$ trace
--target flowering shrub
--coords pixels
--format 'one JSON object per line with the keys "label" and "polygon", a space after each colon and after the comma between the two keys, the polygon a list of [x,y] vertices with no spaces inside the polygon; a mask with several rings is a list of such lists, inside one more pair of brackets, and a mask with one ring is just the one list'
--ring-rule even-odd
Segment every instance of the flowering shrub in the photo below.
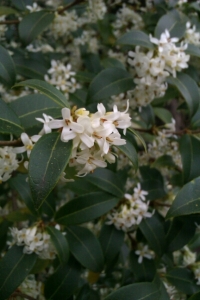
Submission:
{"label": "flowering shrub", "polygon": [[141,299],[156,300],[200,300],[200,153],[200,97],[199,90],[200,74],[199,70],[200,48],[200,1],[174,0],[126,0],[53,0],[44,1],[20,0],[2,0],[0,7],[0,215],[0,299],[60,300],[73,299],[137,300]]}

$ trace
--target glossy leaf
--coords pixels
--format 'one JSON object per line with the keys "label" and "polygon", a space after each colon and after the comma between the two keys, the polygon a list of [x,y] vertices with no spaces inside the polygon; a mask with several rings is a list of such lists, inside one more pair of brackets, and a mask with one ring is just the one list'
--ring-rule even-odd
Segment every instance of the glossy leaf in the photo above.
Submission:
{"label": "glossy leaf", "polygon": [[127,138],[126,140],[126,144],[121,146],[115,146],[126,156],[127,156],[132,163],[134,168],[137,169],[138,165],[138,158],[137,153],[134,146],[133,145]]}
{"label": "glossy leaf", "polygon": [[36,12],[32,12],[32,13],[25,16],[22,20],[19,25],[19,34],[21,41],[27,45],[31,43],[40,33],[50,25],[54,18],[54,14],[46,11],[40,11]]}
{"label": "glossy leaf", "polygon": [[35,79],[31,79],[19,83],[14,86],[16,87],[25,86],[30,88],[35,89],[39,91],[55,102],[58,106],[63,107],[69,107],[68,101],[67,100],[65,96],[57,89],[50,84],[44,81]]}
{"label": "glossy leaf", "polygon": [[121,230],[116,229],[114,225],[106,225],[104,224],[100,232],[99,239],[99,241],[101,245],[105,259],[106,264],[110,266],[120,251],[120,249],[123,243],[124,239],[124,232]]}
{"label": "glossy leaf", "polygon": [[26,129],[37,125],[40,126],[44,125],[40,122],[35,119],[38,118],[43,118],[43,113],[44,113],[51,116],[55,118],[61,117],[61,109],[59,105],[46,96],[44,95],[37,94],[34,94],[22,97],[21,97],[17,99],[10,104],[10,106],[19,118],[23,127]]}
{"label": "glossy leaf", "polygon": [[199,292],[197,293],[196,293],[189,298],[188,300],[199,300],[200,298],[200,292]]}
{"label": "glossy leaf", "polygon": [[110,96],[119,94],[133,89],[134,87],[133,79],[131,75],[126,71],[121,68],[109,68],[100,72],[92,81],[89,87],[88,94],[88,103],[97,102],[100,100],[110,97]]}
{"label": "glossy leaf", "polygon": [[14,60],[16,69],[16,73],[26,78],[31,78],[41,80],[45,79],[44,78],[44,76],[47,72],[47,68],[46,68],[40,63],[36,61],[28,59],[16,59]]}
{"label": "glossy leaf", "polygon": [[172,119],[173,117],[170,111],[166,109],[158,107],[154,107],[156,108],[153,108],[153,110],[156,116],[164,122],[165,124],[173,122],[172,121]]}
{"label": "glossy leaf", "polygon": [[171,167],[171,168],[175,167],[175,164],[173,160],[172,156],[165,154],[167,155],[163,155],[159,157],[152,163],[152,167],[158,168],[159,169],[161,167]]}
{"label": "glossy leaf", "polygon": [[183,73],[179,73],[176,78],[172,77],[168,77],[167,80],[168,83],[176,87],[185,100],[188,106],[190,114],[193,115],[195,114],[199,106],[200,96],[199,90],[197,85],[195,81],[188,75]]}
{"label": "glossy leaf", "polygon": [[77,288],[79,284],[80,274],[80,266],[74,259],[70,259],[70,260],[67,264],[61,265],[57,268],[57,269],[47,280],[45,284],[44,292],[46,299],[57,300],[66,300],[70,298],[70,297]]}
{"label": "glossy leaf", "polygon": [[167,272],[166,276],[167,280],[179,290],[184,293],[190,295],[191,295],[199,291],[200,289],[200,287],[196,285],[195,281],[194,280],[194,276],[192,271],[188,269],[184,268],[175,268]]}
{"label": "glossy leaf", "polygon": [[160,295],[159,289],[152,283],[134,283],[121,288],[112,293],[105,298],[105,300],[122,300],[120,299],[127,300],[158,300]]}
{"label": "glossy leaf", "polygon": [[21,0],[15,1],[17,0],[11,0],[11,1],[14,6],[15,7],[20,10],[27,10],[26,6],[28,5],[32,5],[33,4],[33,0]]}
{"label": "glossy leaf", "polygon": [[150,218],[144,218],[140,224],[139,223],[139,227],[149,244],[151,249],[153,249],[158,256],[162,256],[163,253],[165,248],[165,237],[164,226],[164,222],[161,218],[157,213],[154,213],[152,217]]}
{"label": "glossy leaf", "polygon": [[97,291],[95,291],[88,286],[90,285],[85,284],[81,289],[79,293],[78,294],[76,299],[79,300],[100,300],[100,297]]}
{"label": "glossy leaf", "polygon": [[16,73],[14,63],[12,58],[6,49],[0,45],[0,58],[1,56],[0,65],[0,81],[6,85],[11,86],[15,83],[16,77]]}
{"label": "glossy leaf", "polygon": [[135,278],[136,282],[150,282],[153,280],[156,273],[156,269],[155,262],[154,260],[150,260],[144,257],[142,263],[138,263],[138,255],[135,254],[135,250],[130,253],[130,266]]}
{"label": "glossy leaf", "polygon": [[13,246],[5,255],[1,260],[0,263],[0,299],[4,300],[8,299],[15,290],[24,280],[27,276],[31,270],[36,261],[37,257],[37,255],[33,253],[31,254],[24,254],[23,251],[23,247],[15,246]]}
{"label": "glossy leaf", "polygon": [[90,221],[103,215],[113,208],[117,204],[119,200],[115,197],[109,194],[101,192],[93,192],[95,193],[90,193],[86,195],[81,196],[69,202],[60,208],[56,214],[55,219],[59,224],[67,225],[71,225],[84,223]]}
{"label": "glossy leaf", "polygon": [[105,58],[104,58],[102,62],[102,65],[106,68],[110,68],[115,67],[125,69],[125,68],[124,64],[115,58],[109,57]]}
{"label": "glossy leaf", "polygon": [[29,164],[29,182],[34,202],[36,208],[40,207],[49,194],[53,189],[64,171],[68,163],[71,153],[72,149],[72,145],[71,141],[64,143],[61,141],[59,133],[52,133],[42,136],[36,144],[31,152]]}
{"label": "glossy leaf", "polygon": [[133,128],[128,128],[128,132],[129,131],[134,134],[134,135],[142,145],[144,148],[147,153],[147,149],[146,144],[143,138],[137,131],[132,129]]}
{"label": "glossy leaf", "polygon": [[99,188],[99,189],[109,193],[119,198],[124,196],[124,188],[117,174],[107,169],[103,169],[99,168],[100,169],[96,169],[93,174],[91,174],[87,175],[86,180]]}
{"label": "glossy leaf", "polygon": [[13,110],[1,99],[0,100],[0,131],[1,133],[10,134],[20,135],[23,131],[23,129],[21,126],[20,120],[19,119]]}
{"label": "glossy leaf", "polygon": [[199,177],[184,185],[182,188],[178,193],[175,199],[174,200],[172,205],[167,214],[167,218],[175,217],[184,215],[188,215],[198,213],[200,213],[200,177]]}
{"label": "glossy leaf", "polygon": [[104,261],[103,253],[99,242],[95,236],[91,231],[86,228],[77,226],[70,226],[68,227],[67,228],[67,237],[69,244],[70,250],[74,257],[85,267],[94,272],[99,272],[103,269]]}
{"label": "glossy leaf", "polygon": [[200,167],[199,169],[200,159],[199,153],[200,145],[200,140],[190,135],[185,134],[180,140],[180,151],[182,160],[183,168],[183,174],[184,182],[188,182],[197,177],[200,176]]}
{"label": "glossy leaf", "polygon": [[18,12],[14,9],[10,7],[6,6],[0,6],[0,16],[14,14]]}
{"label": "glossy leaf", "polygon": [[154,49],[154,45],[151,43],[148,35],[142,31],[137,30],[133,30],[131,31],[130,31],[121,36],[118,40],[117,43],[121,45],[139,46],[141,46],[150,49]]}
{"label": "glossy leaf", "polygon": [[68,242],[65,236],[57,229],[51,226],[50,228],[50,226],[46,228],[48,233],[51,237],[52,242],[55,247],[56,250],[60,261],[61,263],[65,263],[68,261],[69,255],[69,247]]}
{"label": "glossy leaf", "polygon": [[186,50],[184,51],[188,54],[196,57],[200,57],[200,50],[198,46],[197,45],[189,44],[188,45],[188,46]]}

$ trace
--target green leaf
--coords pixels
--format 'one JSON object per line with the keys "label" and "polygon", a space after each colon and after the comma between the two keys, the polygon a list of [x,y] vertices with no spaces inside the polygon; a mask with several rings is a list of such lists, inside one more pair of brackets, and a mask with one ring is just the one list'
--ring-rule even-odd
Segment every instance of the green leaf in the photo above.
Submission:
{"label": "green leaf", "polygon": [[74,291],[78,288],[80,276],[80,266],[74,259],[70,259],[69,263],[68,263],[64,265],[60,265],[57,269],[55,273],[50,276],[47,280],[45,284],[44,292],[46,299],[57,300],[66,300],[70,298]]}
{"label": "green leaf", "polygon": [[[77,80],[85,83],[90,83],[94,77],[94,74],[92,73],[87,72],[83,72],[79,71],[80,72],[76,72],[76,74],[74,76]],[[78,89],[77,91],[79,91]]]}
{"label": "green leaf", "polygon": [[158,300],[160,295],[159,289],[152,283],[134,283],[121,288],[107,296],[105,299],[106,300],[145,300]]}
{"label": "green leaf", "polygon": [[151,166],[159,169],[161,167],[171,167],[171,168],[175,167],[175,164],[171,156],[169,155],[163,155],[161,156],[155,160]]}
{"label": "green leaf", "polygon": [[165,237],[164,226],[164,222],[161,218],[157,213],[154,213],[152,217],[150,218],[144,218],[140,224],[139,223],[139,227],[149,244],[152,250],[153,249],[157,255],[161,257],[165,249]]}
{"label": "green leaf", "polygon": [[146,144],[143,138],[137,131],[132,129],[133,128],[128,128],[128,131],[132,132],[136,138],[137,138],[144,148],[147,153],[147,149]]}
{"label": "green leaf", "polygon": [[19,25],[19,35],[23,43],[27,45],[31,43],[40,33],[50,25],[54,18],[54,14],[46,11],[42,10],[43,11],[33,12],[25,16],[22,20]]}
{"label": "green leaf", "polygon": [[96,169],[93,174],[91,174],[87,175],[86,180],[96,186],[101,190],[109,193],[119,198],[124,196],[124,188],[117,174],[107,169],[98,168],[100,169]]}
{"label": "green leaf", "polygon": [[154,49],[154,45],[151,43],[148,35],[142,31],[137,30],[133,30],[126,33],[118,39],[117,43],[121,45],[139,46],[141,46],[150,49]]}
{"label": "green leaf", "polygon": [[142,263],[138,263],[138,255],[135,254],[135,250],[130,253],[130,266],[135,278],[136,282],[151,282],[153,279],[156,273],[156,268],[154,260],[150,260],[145,258],[143,259]]}
{"label": "green leaf", "polygon": [[167,292],[162,280],[160,278],[158,274],[156,274],[155,279],[154,277],[153,283],[158,287],[160,292],[160,296],[159,300],[170,300],[169,295]]}
{"label": "green leaf", "polygon": [[102,65],[106,68],[110,68],[115,67],[125,69],[125,67],[123,63],[116,59],[115,58],[107,57],[108,58],[104,58],[102,61]]}
{"label": "green leaf", "polygon": [[0,45],[0,58],[1,56],[0,65],[0,80],[6,85],[11,86],[15,83],[16,77],[16,75],[14,63],[12,58],[6,49]]}
{"label": "green leaf", "polygon": [[197,293],[196,293],[189,298],[188,300],[199,300],[200,298],[200,292],[199,292]]}
{"label": "green leaf", "polygon": [[200,140],[190,135],[184,135],[180,140],[180,150],[183,167],[183,178],[185,183],[199,176],[200,176],[200,170],[199,166],[200,162],[199,150],[200,148]]}
{"label": "green leaf", "polygon": [[166,109],[158,107],[154,107],[153,110],[156,116],[164,122],[165,124],[170,123],[171,123],[173,117],[170,111]]}
{"label": "green leaf", "polygon": [[184,51],[188,54],[196,57],[200,57],[200,48],[197,46],[192,44],[188,44],[188,46],[186,50]]}
{"label": "green leaf", "polygon": [[51,116],[55,118],[61,117],[61,109],[59,105],[53,101],[48,97],[44,95],[36,94],[33,94],[19,98],[11,103],[10,102],[10,106],[19,118],[23,127],[26,129],[30,128],[37,125],[40,126],[43,124],[36,120],[36,118],[43,118],[43,113],[44,113]]}
{"label": "green leaf", "polygon": [[124,232],[121,230],[117,230],[114,225],[106,225],[104,224],[100,232],[99,239],[99,241],[101,245],[105,259],[106,264],[110,267],[113,261],[116,257],[120,251],[120,249],[123,243],[124,239]]}
{"label": "green leaf", "polygon": [[30,58],[28,59],[14,59],[16,69],[16,73],[26,78],[31,78],[41,80],[45,79],[44,78],[44,76],[47,72],[47,68],[46,68],[40,63],[34,60],[30,60]]}
{"label": "green leaf", "polygon": [[[134,168],[137,169],[138,167],[138,158],[137,153],[134,146],[133,145],[128,139],[126,139],[126,143],[125,145],[117,146],[116,147],[123,153],[124,153],[125,157],[126,155],[132,163]],[[124,136],[123,138],[125,138]]]}
{"label": "green leaf", "polygon": [[60,208],[56,214],[55,219],[57,223],[65,225],[71,225],[84,223],[90,221],[103,215],[113,208],[117,204],[119,200],[112,195],[101,192],[95,192],[85,195],[81,196],[69,202]]}
{"label": "green leaf", "polygon": [[61,141],[59,133],[50,133],[41,137],[37,143],[36,143],[31,152],[29,164],[29,182],[35,206],[38,209],[55,186],[66,167],[70,158],[72,149],[72,141],[65,143]]}
{"label": "green leaf", "polygon": [[46,229],[48,233],[51,237],[52,242],[56,249],[59,259],[61,263],[65,263],[68,261],[69,255],[69,247],[68,242],[64,235],[58,230],[55,228],[51,226],[50,228],[50,226],[46,228]]}
{"label": "green leaf", "polygon": [[171,38],[172,37],[176,37],[181,38],[184,36],[186,28],[185,23],[186,23],[186,19],[182,16],[181,16],[177,10],[173,10],[162,16],[159,20],[155,29],[155,31],[154,35],[158,38],[160,38],[160,35],[165,32],[166,28],[170,33]]}
{"label": "green leaf", "polygon": [[12,5],[15,5],[13,6],[20,10],[27,10],[26,6],[28,5],[32,5],[33,4],[33,0],[16,0],[18,1],[14,0],[11,0]]}
{"label": "green leaf", "polygon": [[65,96],[57,89],[50,84],[44,81],[35,79],[31,79],[19,83],[14,86],[15,87],[26,86],[30,88],[35,89],[39,91],[55,102],[58,106],[63,107],[69,107],[69,104]]}
{"label": "green leaf", "polygon": [[67,183],[67,187],[75,193],[75,195],[77,195],[84,196],[82,195],[90,193],[94,192],[98,192],[102,190],[101,189],[90,182],[87,181],[87,176],[85,177],[76,179],[74,182],[69,182]]}
{"label": "green leaf", "polygon": [[90,288],[88,284],[85,284],[81,289],[78,294],[76,300],[100,300],[100,297],[98,291],[94,291],[94,290]]}
{"label": "green leaf", "polygon": [[188,75],[183,73],[179,73],[176,78],[172,77],[168,77],[167,80],[168,83],[176,87],[185,100],[187,104],[189,109],[190,115],[194,115],[199,107],[200,95],[198,87],[195,81]]}
{"label": "green leaf", "polygon": [[184,185],[183,187],[179,192],[176,197],[172,205],[167,214],[167,218],[175,217],[184,215],[188,215],[198,213],[200,213],[200,177],[199,177]]}
{"label": "green leaf", "polygon": [[0,100],[0,132],[5,134],[9,134],[13,133],[14,134],[19,135],[23,132],[23,128],[21,126],[19,118],[17,116],[11,108],[1,99]]}
{"label": "green leaf", "polygon": [[4,300],[8,299],[18,286],[22,283],[29,273],[36,261],[37,257],[37,255],[33,253],[31,254],[24,254],[23,251],[23,247],[15,246],[13,246],[5,255],[1,260],[0,263],[0,299]]}
{"label": "green leaf", "polygon": [[17,12],[16,10],[10,7],[4,6],[0,6],[0,16],[14,14],[18,13]]}
{"label": "green leaf", "polygon": [[188,269],[184,268],[175,268],[167,272],[166,276],[167,280],[179,290],[184,293],[190,295],[191,295],[199,291],[200,289],[200,287],[195,284],[194,280],[194,276],[192,271]]}
{"label": "green leaf", "polygon": [[172,222],[170,226],[169,230],[166,237],[166,243],[168,251],[171,252],[175,251],[180,249],[188,243],[194,235],[196,228],[195,222],[189,222],[188,218],[182,218],[184,219],[179,218],[175,218]]}
{"label": "green leaf", "polygon": [[113,95],[117,95],[121,93],[125,92],[134,88],[133,77],[126,71],[121,68],[109,68],[100,72],[92,81],[89,87],[88,94],[88,102],[90,103],[95,102],[99,102],[98,101],[109,97]]}
{"label": "green leaf", "polygon": [[104,263],[104,259],[102,250],[99,242],[95,236],[91,231],[86,228],[77,226],[71,226],[67,227],[67,237],[69,244],[70,250],[74,257],[85,267],[94,272],[99,272],[103,269]]}

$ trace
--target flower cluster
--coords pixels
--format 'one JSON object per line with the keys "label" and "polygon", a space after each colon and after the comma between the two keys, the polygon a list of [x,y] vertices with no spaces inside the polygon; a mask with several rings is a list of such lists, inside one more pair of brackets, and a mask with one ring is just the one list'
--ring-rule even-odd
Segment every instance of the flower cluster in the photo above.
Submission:
{"label": "flower cluster", "polygon": [[10,230],[13,240],[10,244],[10,245],[15,244],[18,246],[24,246],[23,251],[23,252],[27,254],[36,253],[39,257],[41,259],[54,259],[56,254],[55,249],[50,239],[50,235],[48,234],[40,228],[36,226],[35,226],[31,228],[24,228],[20,230],[19,230],[15,227],[11,228]]}
{"label": "flower cluster", "polygon": [[71,70],[71,65],[67,63],[66,67],[62,62],[53,60],[51,62],[51,67],[48,71],[48,75],[46,74],[44,78],[48,82],[53,85],[64,93],[67,99],[69,98],[69,93],[73,93],[82,86],[81,85],[77,83],[75,78],[74,77],[76,73],[72,71]]}
{"label": "flower cluster", "polygon": [[124,198],[120,205],[116,208],[110,213],[108,215],[108,219],[107,224],[114,224],[114,226],[118,229],[120,229],[126,232],[131,230],[135,227],[133,226],[139,225],[143,218],[147,218],[151,217],[153,213],[149,212],[149,202],[150,201],[146,202],[146,198],[147,192],[142,190],[140,184],[138,184],[138,185],[133,191],[133,195],[127,194],[124,195]]}
{"label": "flower cluster", "polygon": [[42,300],[46,299],[42,295],[42,282],[38,281],[35,280],[35,276],[32,274],[29,275],[29,276],[25,278],[25,279],[22,283],[18,288],[18,289],[22,294],[26,294],[26,295],[31,297],[35,299]]}
{"label": "flower cluster", "polygon": [[199,46],[200,44],[200,33],[196,31],[196,26],[191,24],[192,23],[188,22],[186,24],[186,30],[184,38],[185,42],[188,43],[193,44]]}
{"label": "flower cluster", "polygon": [[17,160],[16,155],[13,150],[15,148],[6,146],[7,147],[0,148],[0,183],[7,181],[11,176],[11,173],[17,169],[19,165],[19,161]]}
{"label": "flower cluster", "polygon": [[89,0],[88,12],[88,21],[91,22],[95,22],[103,19],[106,12],[107,12],[107,8],[103,0],[98,0],[92,1],[94,0]]}
{"label": "flower cluster", "polygon": [[87,45],[88,49],[88,52],[93,53],[97,53],[99,47],[98,42],[98,38],[97,40],[95,31],[91,30],[84,30],[81,36],[74,39],[74,45],[77,46],[83,45]]}
{"label": "flower cluster", "polygon": [[149,249],[148,245],[144,245],[143,243],[139,243],[138,246],[138,250],[135,251],[135,254],[139,256],[138,259],[138,263],[142,263],[143,259],[144,258],[151,259],[155,258],[153,257],[155,256],[153,251]]}
{"label": "flower cluster", "polygon": [[[1,42],[4,38],[4,35],[7,30],[7,26],[3,24],[0,26],[0,40]],[[0,17],[0,22],[4,22],[5,20],[5,16],[3,15],[1,16]]]}
{"label": "flower cluster", "polygon": [[175,44],[180,40],[177,38],[170,38],[170,33],[166,30],[163,34],[162,32],[160,39],[157,39],[151,36],[150,37],[151,42],[157,45],[156,50],[149,50],[147,53],[141,50],[139,46],[136,46],[135,52],[129,50],[129,56],[128,63],[135,68],[135,77],[134,81],[136,85],[135,89],[132,91],[133,103],[134,106],[145,106],[151,102],[154,98],[163,97],[167,88],[166,78],[171,74],[176,78],[176,72],[188,67],[187,63],[191,57],[184,52],[187,48],[187,44],[181,43],[180,47]]}

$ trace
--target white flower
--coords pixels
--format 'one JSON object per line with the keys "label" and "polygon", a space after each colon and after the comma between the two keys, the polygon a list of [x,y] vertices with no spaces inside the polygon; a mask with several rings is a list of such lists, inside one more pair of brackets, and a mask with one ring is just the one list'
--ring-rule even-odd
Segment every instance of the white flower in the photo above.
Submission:
{"label": "white flower", "polygon": [[142,263],[143,259],[143,258],[152,259],[154,256],[151,250],[149,249],[148,245],[143,245],[141,242],[138,246],[140,247],[140,249],[135,251],[135,254],[139,255],[138,262],[138,263]]}
{"label": "white flower", "polygon": [[50,127],[49,126],[49,122],[53,120],[53,118],[52,117],[47,115],[43,113],[43,115],[44,119],[40,118],[36,118],[36,120],[43,123],[44,125],[43,124],[43,129],[41,130],[39,134],[41,135],[49,133],[52,131]]}
{"label": "white flower", "polygon": [[24,145],[25,146],[19,147],[17,147],[13,149],[13,152],[16,153],[23,153],[27,151],[27,156],[30,157],[31,150],[32,150],[34,145],[33,142],[37,142],[41,136],[42,135],[38,135],[32,136],[30,139],[29,137],[26,133],[22,133],[21,136],[21,140]]}

